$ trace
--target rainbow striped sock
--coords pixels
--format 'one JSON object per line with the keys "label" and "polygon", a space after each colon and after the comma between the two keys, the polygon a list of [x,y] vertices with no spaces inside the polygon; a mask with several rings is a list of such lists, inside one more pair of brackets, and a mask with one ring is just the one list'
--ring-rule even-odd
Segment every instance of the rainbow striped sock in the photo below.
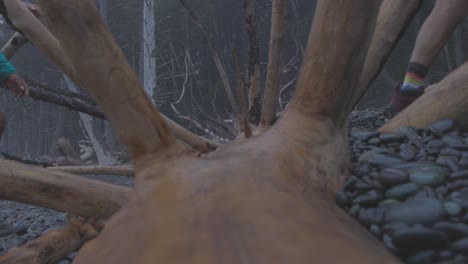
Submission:
{"label": "rainbow striped sock", "polygon": [[424,88],[424,80],[427,74],[428,70],[426,66],[416,63],[409,63],[408,68],[407,73],[406,73],[403,85],[401,87],[401,91],[413,91],[422,88]]}

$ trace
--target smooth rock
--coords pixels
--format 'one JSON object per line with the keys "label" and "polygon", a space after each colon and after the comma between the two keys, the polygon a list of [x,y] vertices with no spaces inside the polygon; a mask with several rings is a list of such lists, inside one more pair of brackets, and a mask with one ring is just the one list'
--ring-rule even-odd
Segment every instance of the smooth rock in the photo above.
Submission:
{"label": "smooth rock", "polygon": [[373,226],[372,224],[369,230],[373,235],[379,238],[381,237],[382,233],[382,232],[381,228],[377,225],[374,224]]}
{"label": "smooth rock", "polygon": [[355,130],[351,132],[351,136],[352,138],[361,140],[365,142],[374,137],[376,137],[380,135],[380,132],[376,130]]}
{"label": "smooth rock", "polygon": [[406,140],[406,136],[404,134],[396,133],[390,133],[386,134],[381,134],[379,137],[379,139],[385,143],[396,143],[396,142],[400,143]]}
{"label": "smooth rock", "polygon": [[452,159],[448,159],[447,161],[446,159],[446,165],[452,173],[453,172],[458,172],[462,170],[462,168],[456,161]]}
{"label": "smooth rock", "polygon": [[397,206],[389,208],[386,212],[384,218],[384,223],[388,224],[393,223],[420,224],[431,225],[444,219],[446,213],[442,202],[436,199],[430,198],[417,198],[410,200],[406,201]]}
{"label": "smooth rock", "polygon": [[403,170],[407,171],[412,169],[421,167],[426,166],[439,166],[435,163],[430,161],[420,161],[416,162],[409,162],[402,164],[394,166],[391,167],[394,169]]}
{"label": "smooth rock", "polygon": [[468,252],[468,237],[463,239],[462,239],[455,242],[450,245],[450,249],[458,253],[463,254],[467,254]]}
{"label": "smooth rock", "polygon": [[449,177],[451,180],[468,179],[468,170],[461,170],[463,171],[456,172],[449,175]]}
{"label": "smooth rock", "polygon": [[403,160],[395,156],[390,155],[386,154],[376,154],[368,160],[368,163],[375,166],[384,167],[390,167],[398,165],[405,163]]}
{"label": "smooth rock", "polygon": [[462,211],[462,207],[456,203],[454,202],[449,201],[444,203],[444,207],[448,215],[452,217],[458,216],[461,212]]}
{"label": "smooth rock", "polygon": [[429,130],[432,132],[434,130],[440,131],[441,132],[446,133],[453,129],[455,126],[455,124],[453,120],[448,119],[444,119],[434,123],[429,126]]}
{"label": "smooth rock", "polygon": [[20,246],[22,244],[21,240],[17,237],[14,237],[10,238],[4,242],[0,244],[2,248],[6,251],[7,251],[13,248]]}
{"label": "smooth rock", "polygon": [[336,202],[339,206],[344,207],[348,207],[350,204],[350,202],[345,192],[341,191],[339,191],[336,196]]}
{"label": "smooth rock", "polygon": [[451,251],[447,250],[441,250],[437,252],[436,251],[435,259],[439,261],[446,260],[447,260],[453,257],[454,255]]}
{"label": "smooth rock", "polygon": [[402,159],[406,161],[410,161],[414,159],[416,159],[415,158],[419,152],[419,149],[411,145],[407,145],[405,148],[401,149],[399,155]]}
{"label": "smooth rock", "polygon": [[459,191],[455,192],[453,192],[450,196],[450,198],[455,202],[466,209],[467,207],[468,209],[468,188],[466,188]]}
{"label": "smooth rock", "polygon": [[426,166],[423,167],[415,168],[409,171],[411,182],[415,183],[416,185],[423,186],[436,186],[444,182],[445,178],[445,173],[443,169],[437,167],[431,166],[424,167]]}
{"label": "smooth rock", "polygon": [[449,146],[459,144],[464,144],[464,139],[462,137],[455,135],[448,134],[444,136],[443,136],[442,140]]}
{"label": "smooth rock", "polygon": [[395,246],[392,239],[389,235],[385,234],[382,239],[382,240],[384,244],[392,253],[397,254],[398,251]]}
{"label": "smooth rock", "polygon": [[401,203],[399,202],[401,201],[391,199],[387,199],[379,203],[379,207],[390,207],[395,206]]}
{"label": "smooth rock", "polygon": [[467,264],[468,262],[468,257],[461,255],[456,255],[451,263],[448,264]]}
{"label": "smooth rock", "polygon": [[383,228],[384,233],[388,234],[391,236],[397,232],[403,229],[405,229],[409,228],[409,225],[402,223],[396,223],[392,224],[387,224],[383,225],[382,230]]}
{"label": "smooth rock", "polygon": [[452,156],[458,158],[456,159],[460,159],[462,157],[462,153],[459,151],[455,149],[451,148],[445,148],[441,150],[440,151],[439,155],[444,156]]}
{"label": "smooth rock", "polygon": [[455,149],[459,151],[468,151],[468,144],[464,143],[460,143],[462,144],[451,144],[449,145],[450,147]]}
{"label": "smooth rock", "polygon": [[385,196],[389,199],[401,200],[405,199],[418,191],[420,187],[417,185],[413,183],[406,183],[404,184],[395,186],[389,189],[385,192]]}
{"label": "smooth rock", "polygon": [[387,168],[382,171],[377,177],[377,178],[381,184],[382,183],[384,186],[389,187],[401,184],[406,183],[409,181],[409,174],[405,171],[391,168]]}
{"label": "smooth rock", "polygon": [[406,264],[426,264],[431,263],[435,255],[435,252],[432,250],[425,250],[418,252],[410,256],[406,259]]}
{"label": "smooth rock", "polygon": [[464,224],[460,223],[442,222],[441,222],[434,224],[432,227],[435,229],[443,232],[446,233],[450,240],[455,240],[460,239],[464,237],[468,237],[468,226]]}
{"label": "smooth rock", "polygon": [[379,138],[373,138],[368,141],[368,142],[370,145],[379,146],[380,146],[382,142],[381,141]]}
{"label": "smooth rock", "polygon": [[355,205],[353,206],[352,206],[350,210],[350,214],[355,217],[357,217],[359,215],[360,207],[359,205]]}
{"label": "smooth rock", "polygon": [[395,233],[392,237],[393,243],[397,249],[405,255],[412,254],[422,250],[433,249],[440,249],[445,247],[448,243],[448,238],[446,234],[440,231],[421,226],[415,226],[407,229],[403,229]]}
{"label": "smooth rock", "polygon": [[427,143],[427,148],[430,149],[437,149],[439,151],[448,145],[442,140],[438,139],[434,139]]}
{"label": "smooth rock", "polygon": [[358,219],[363,225],[370,226],[375,224],[376,225],[380,225],[383,221],[385,213],[385,209],[381,208],[371,208],[365,209],[367,208],[363,208],[359,210],[359,214]]}
{"label": "smooth rock", "polygon": [[455,181],[450,183],[446,185],[449,192],[451,192],[462,189],[466,187],[468,187],[468,180],[457,180]]}
{"label": "smooth rock", "polygon": [[384,199],[384,195],[381,191],[377,190],[371,190],[367,192],[356,197],[352,202],[353,205],[358,204],[362,206],[371,206],[376,205]]}

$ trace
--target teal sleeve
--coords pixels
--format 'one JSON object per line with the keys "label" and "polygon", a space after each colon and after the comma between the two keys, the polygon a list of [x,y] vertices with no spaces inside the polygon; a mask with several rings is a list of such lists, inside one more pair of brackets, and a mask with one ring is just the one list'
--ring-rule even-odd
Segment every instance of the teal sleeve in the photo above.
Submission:
{"label": "teal sleeve", "polygon": [[4,54],[0,52],[0,85],[4,85],[7,79],[11,74],[16,73],[16,69],[15,68],[8,60],[4,55]]}

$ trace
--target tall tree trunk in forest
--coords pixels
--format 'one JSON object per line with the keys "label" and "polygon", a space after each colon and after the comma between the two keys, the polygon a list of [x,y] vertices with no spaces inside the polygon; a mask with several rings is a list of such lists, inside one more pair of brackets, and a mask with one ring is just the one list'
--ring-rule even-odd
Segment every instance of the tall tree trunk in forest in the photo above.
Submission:
{"label": "tall tree trunk in forest", "polygon": [[142,50],[141,54],[142,56],[141,60],[142,64],[142,74],[143,86],[145,90],[154,103],[155,101],[156,77],[156,60],[155,51],[156,47],[155,30],[155,0],[143,0],[143,11],[142,34]]}

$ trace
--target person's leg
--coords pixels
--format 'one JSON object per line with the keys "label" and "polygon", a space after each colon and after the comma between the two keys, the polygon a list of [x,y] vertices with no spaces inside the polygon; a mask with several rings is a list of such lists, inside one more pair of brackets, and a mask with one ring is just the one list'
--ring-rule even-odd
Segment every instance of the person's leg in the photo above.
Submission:
{"label": "person's leg", "polygon": [[400,90],[404,93],[410,92],[422,88],[429,67],[431,66],[457,25],[461,22],[468,13],[468,0],[437,0],[434,8],[429,16],[424,23],[418,34],[405,78],[405,80]]}

